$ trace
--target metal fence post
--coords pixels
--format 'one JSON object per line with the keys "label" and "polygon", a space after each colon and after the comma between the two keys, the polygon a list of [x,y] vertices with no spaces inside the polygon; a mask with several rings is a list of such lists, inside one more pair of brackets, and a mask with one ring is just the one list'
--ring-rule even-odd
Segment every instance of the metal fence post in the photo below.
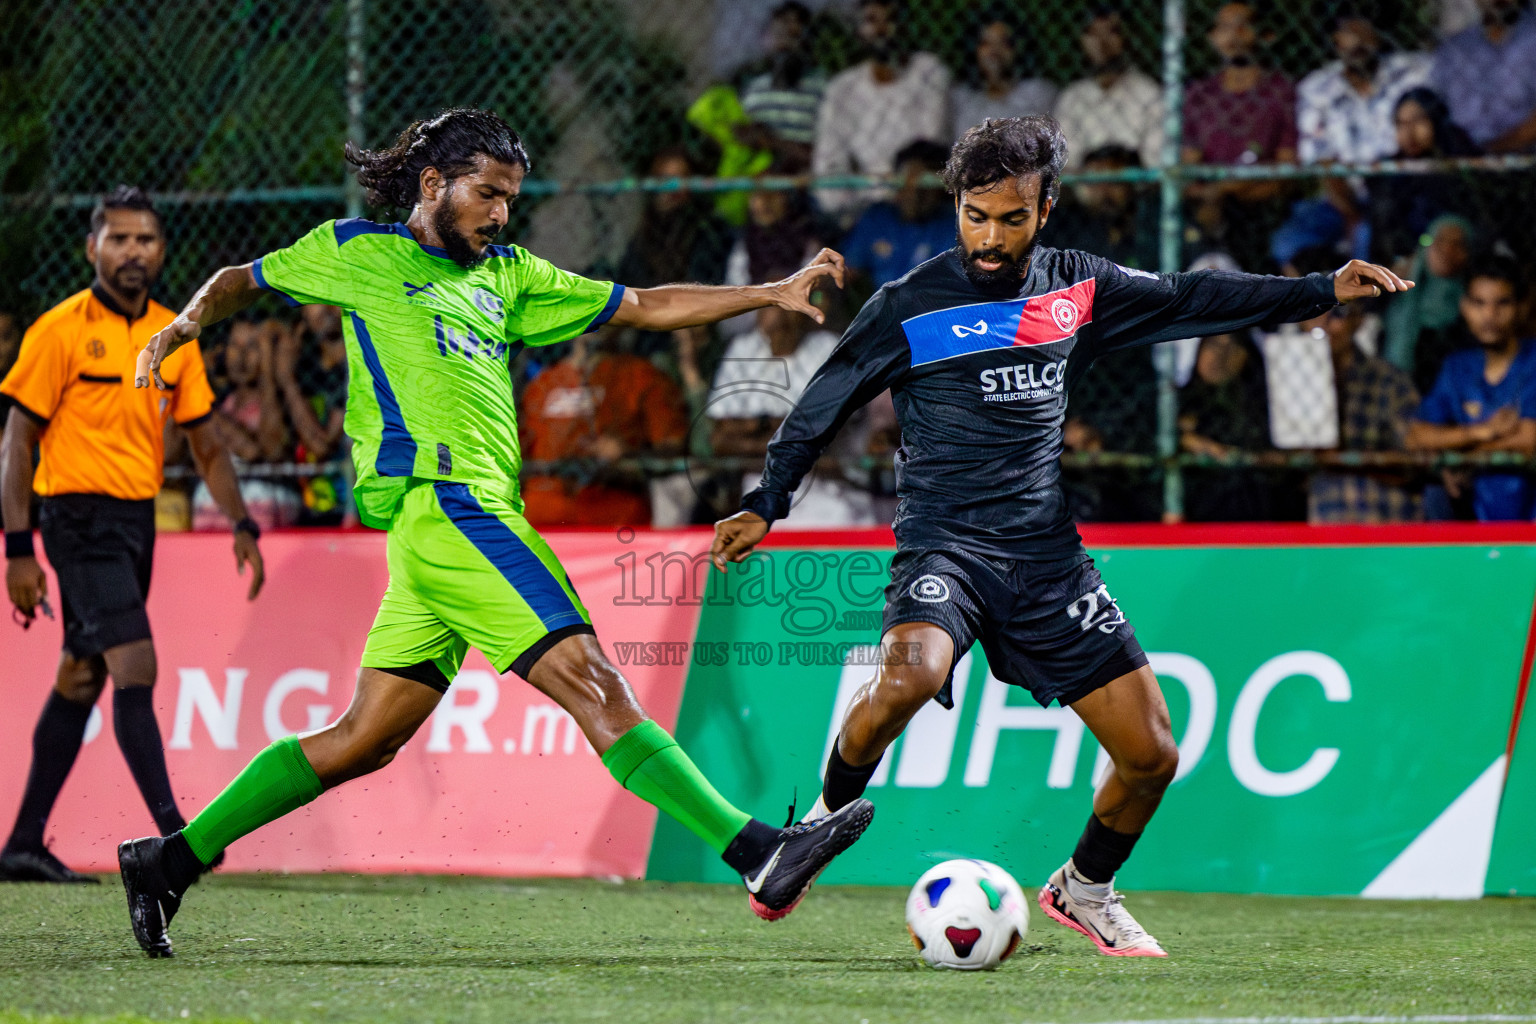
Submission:
{"label": "metal fence post", "polygon": [[[345,0],[346,75],[345,86],[348,140],[358,146],[366,145],[364,117],[365,113],[365,0]],[[364,211],[362,187],[348,168],[344,182],[347,217],[361,217]]]}
{"label": "metal fence post", "polygon": [[[1164,0],[1163,69],[1164,108],[1164,135],[1161,166],[1160,269],[1166,273],[1178,272],[1182,259],[1182,217],[1181,180],[1177,172],[1181,157],[1184,54],[1186,27],[1184,0]],[[1155,354],[1158,382],[1157,450],[1165,462],[1163,482],[1165,519],[1181,519],[1183,512],[1183,488],[1180,467],[1171,461],[1178,448],[1177,414],[1178,409],[1175,379],[1176,354],[1172,344],[1159,345]]]}

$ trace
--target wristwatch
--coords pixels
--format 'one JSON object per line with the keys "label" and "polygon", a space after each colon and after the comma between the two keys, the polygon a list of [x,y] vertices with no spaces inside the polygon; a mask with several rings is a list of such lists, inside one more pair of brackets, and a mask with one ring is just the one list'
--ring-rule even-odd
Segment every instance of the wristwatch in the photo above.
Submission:
{"label": "wristwatch", "polygon": [[261,534],[261,530],[258,524],[250,517],[246,516],[234,524],[233,529],[233,533],[237,534],[242,533],[246,533],[254,540],[259,540]]}

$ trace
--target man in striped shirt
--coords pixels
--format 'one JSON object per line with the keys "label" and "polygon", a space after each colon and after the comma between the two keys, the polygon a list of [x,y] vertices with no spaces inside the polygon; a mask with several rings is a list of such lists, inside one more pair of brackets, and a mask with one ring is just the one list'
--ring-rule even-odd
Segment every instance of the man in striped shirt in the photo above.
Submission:
{"label": "man in striped shirt", "polygon": [[812,12],[802,3],[791,0],[777,5],[770,14],[766,35],[768,61],[745,79],[741,89],[741,105],[751,121],[736,133],[743,144],[774,151],[777,162],[787,171],[801,171],[808,166],[815,137],[817,113],[828,81],[825,72],[814,64],[806,42]]}
{"label": "man in striped shirt", "polygon": [[1432,61],[1422,53],[1383,53],[1380,37],[1370,19],[1353,12],[1334,18],[1332,40],[1339,59],[1307,75],[1298,85],[1299,156],[1304,164],[1331,161],[1364,162],[1388,158],[1397,150],[1394,112],[1398,99],[1409,89],[1429,83]]}

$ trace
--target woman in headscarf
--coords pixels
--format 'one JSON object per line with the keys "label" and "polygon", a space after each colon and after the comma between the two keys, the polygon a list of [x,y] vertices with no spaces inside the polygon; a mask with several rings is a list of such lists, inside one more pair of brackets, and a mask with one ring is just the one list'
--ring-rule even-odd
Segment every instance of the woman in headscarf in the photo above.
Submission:
{"label": "woman in headscarf", "polygon": [[[1208,336],[1200,340],[1193,376],[1178,392],[1180,447],[1184,452],[1221,458],[1232,454],[1270,450],[1268,394],[1263,359],[1251,339],[1240,333]],[[1187,521],[1255,521],[1276,517],[1276,486],[1271,474],[1254,467],[1219,466],[1212,468],[1192,467],[1185,471],[1185,514]]]}
{"label": "woman in headscarf", "polygon": [[1385,343],[1382,356],[1410,375],[1421,394],[1428,394],[1445,354],[1465,344],[1458,330],[1460,300],[1465,289],[1465,271],[1476,242],[1476,231],[1470,220],[1446,213],[1430,223],[1412,257],[1407,277],[1417,283],[1414,289],[1392,297],[1385,312]]}

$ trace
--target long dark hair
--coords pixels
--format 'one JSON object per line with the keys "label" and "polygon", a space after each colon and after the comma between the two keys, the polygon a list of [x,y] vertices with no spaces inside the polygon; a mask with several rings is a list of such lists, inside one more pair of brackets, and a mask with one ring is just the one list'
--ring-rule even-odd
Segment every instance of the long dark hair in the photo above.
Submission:
{"label": "long dark hair", "polygon": [[1436,156],[1450,157],[1480,155],[1481,151],[1463,128],[1455,123],[1444,99],[1433,89],[1420,86],[1405,91],[1394,105],[1394,117],[1405,103],[1412,102],[1420,107],[1432,123]]}
{"label": "long dark hair", "polygon": [[346,143],[345,159],[355,167],[358,180],[364,188],[370,206],[412,209],[420,198],[420,174],[429,165],[450,179],[473,169],[477,154],[502,163],[521,165],[527,172],[531,164],[519,135],[501,117],[493,112],[471,108],[454,108],[411,124],[386,149],[368,150]]}

